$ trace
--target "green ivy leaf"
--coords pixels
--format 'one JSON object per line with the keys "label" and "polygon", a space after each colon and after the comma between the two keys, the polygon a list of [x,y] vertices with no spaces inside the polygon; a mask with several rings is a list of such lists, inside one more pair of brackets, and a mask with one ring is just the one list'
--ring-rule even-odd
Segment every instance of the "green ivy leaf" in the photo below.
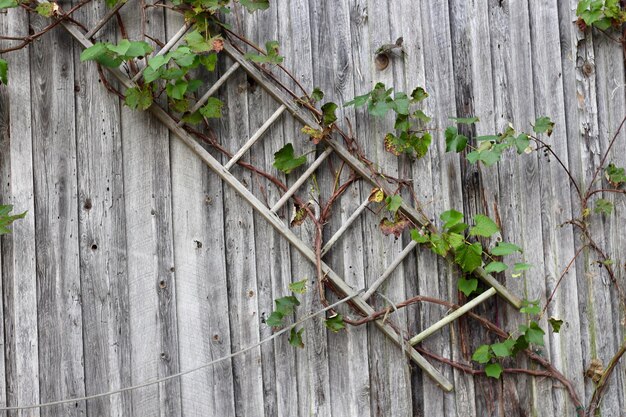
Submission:
{"label": "green ivy leaf", "polygon": [[168,63],[171,57],[171,55],[157,55],[149,59],[148,64],[149,67],[156,71],[157,70],[164,65]]}
{"label": "green ivy leaf", "polygon": [[323,113],[323,118],[322,122],[324,126],[328,126],[335,122],[337,119],[336,113],[335,113],[337,108],[338,108],[337,104],[336,104],[332,102],[329,102],[324,104],[321,108],[321,109]]}
{"label": "green ivy leaf", "polygon": [[306,292],[307,288],[307,279],[303,279],[303,280],[291,283],[288,286],[289,290],[295,293],[299,294],[303,294]]}
{"label": "green ivy leaf", "polygon": [[492,355],[490,351],[490,346],[488,345],[481,345],[480,347],[476,349],[472,356],[472,360],[482,364],[488,363],[492,358]]}
{"label": "green ivy leaf", "polygon": [[449,229],[454,226],[460,223],[463,218],[464,217],[462,213],[452,209],[441,213],[440,218],[444,223],[443,228],[445,229]]}
{"label": "green ivy leaf", "polygon": [[489,273],[498,273],[508,269],[507,265],[501,262],[494,261],[485,266],[485,271]]}
{"label": "green ivy leaf", "polygon": [[500,230],[496,223],[487,216],[478,214],[473,217],[475,225],[470,230],[470,235],[475,236],[490,237],[496,233],[500,231]]}
{"label": "green ivy leaf", "polygon": [[117,45],[112,45],[110,44],[106,46],[110,51],[126,59],[130,58],[143,57],[152,52],[153,48],[147,43],[143,41],[130,41],[126,39],[122,39]]}
{"label": "green ivy leaf", "polygon": [[299,348],[304,348],[304,344],[302,340],[302,334],[304,330],[304,328],[300,329],[301,330],[296,331],[296,328],[292,328],[290,332],[289,341],[290,345]]}
{"label": "green ivy leaf", "polygon": [[464,245],[456,248],[455,258],[455,262],[461,267],[464,272],[470,273],[482,265],[482,246],[478,241],[470,245]]}
{"label": "green ivy leaf", "polygon": [[561,327],[563,323],[563,320],[554,318],[553,317],[548,320],[552,328],[553,332],[558,333],[560,332]]}
{"label": "green ivy leaf", "polygon": [[337,313],[337,314],[331,317],[326,319],[324,323],[325,323],[326,327],[333,332],[336,333],[345,328],[345,324],[343,320],[343,316],[342,315]]}
{"label": "green ivy leaf", "polygon": [[0,84],[8,85],[8,63],[7,61],[0,58]]}
{"label": "green ivy leaf", "polygon": [[284,325],[283,319],[284,315],[277,311],[273,311],[270,315],[266,320],[265,322],[268,326],[275,327],[280,327]]}
{"label": "green ivy leaf", "polygon": [[473,292],[477,290],[478,286],[478,280],[473,278],[471,279],[459,278],[458,283],[458,289],[465,294],[466,297],[469,297]]}
{"label": "green ivy leaf", "polygon": [[432,119],[421,110],[417,109],[413,114],[413,118],[414,117],[424,123],[429,123]]}
{"label": "green ivy leaf", "polygon": [[467,145],[468,139],[465,135],[459,134],[457,128],[453,126],[446,128],[445,134],[446,148],[446,152],[461,152],[465,149]]}
{"label": "green ivy leaf", "polygon": [[185,36],[185,41],[191,51],[198,53],[207,52],[212,50],[212,45],[209,43],[207,38],[201,34],[198,30],[194,30]]}
{"label": "green ivy leaf", "polygon": [[491,363],[485,367],[485,374],[489,377],[497,379],[499,379],[503,371],[501,365],[498,363]]}
{"label": "green ivy leaf", "polygon": [[491,254],[495,256],[503,256],[512,254],[518,252],[522,253],[522,249],[518,246],[514,244],[510,243],[500,242],[491,250]]}
{"label": "green ivy leaf", "polygon": [[274,160],[273,166],[284,173],[289,174],[293,170],[298,167],[306,163],[307,159],[304,155],[296,157],[292,143],[288,143],[282,148],[274,154],[275,162]]}
{"label": "green ivy leaf", "polygon": [[538,134],[545,133],[549,136],[551,135],[554,127],[555,123],[551,121],[549,117],[542,116],[536,119],[535,124],[534,122],[533,128],[534,132]]}
{"label": "green ivy leaf", "polygon": [[134,110],[135,109],[146,110],[152,105],[153,101],[152,91],[149,86],[146,86],[142,88],[137,87],[127,88],[125,95],[125,102],[127,106]]}
{"label": "green ivy leaf", "polygon": [[247,12],[253,13],[259,10],[265,10],[269,8],[270,6],[269,0],[239,0],[239,3],[243,6],[249,11]]}
{"label": "green ivy leaf", "polygon": [[397,212],[401,205],[403,201],[402,197],[398,195],[394,195],[392,196],[387,196],[385,200],[387,209],[391,212],[393,213]]}
{"label": "green ivy leaf", "polygon": [[450,119],[454,121],[458,124],[474,124],[479,121],[479,118],[477,117],[451,117]]}
{"label": "green ivy leaf", "polygon": [[205,105],[199,109],[201,115],[207,118],[221,118],[222,114],[223,102],[215,97],[210,97],[207,101]]}
{"label": "green ivy leaf", "polygon": [[299,306],[300,304],[299,300],[294,296],[285,296],[275,300],[276,307],[276,311],[285,316],[292,314],[296,306]]}

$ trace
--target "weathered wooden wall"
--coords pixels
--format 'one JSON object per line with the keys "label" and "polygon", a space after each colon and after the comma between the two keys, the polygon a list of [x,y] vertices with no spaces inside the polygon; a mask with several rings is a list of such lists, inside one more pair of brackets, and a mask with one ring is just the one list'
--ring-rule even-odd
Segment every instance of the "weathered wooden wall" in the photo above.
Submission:
{"label": "weathered wooden wall", "polygon": [[[80,50],[60,28],[25,49],[10,54],[10,85],[0,88],[0,201],[30,213],[0,240],[1,282],[0,341],[5,357],[0,363],[0,404],[28,404],[108,391],[197,366],[254,343],[272,334],[262,320],[272,311],[272,300],[288,293],[287,283],[315,276],[314,269],[191,152],[154,119],[124,107],[98,82],[95,67],[78,62]],[[278,0],[267,10],[251,17],[237,7],[230,18],[235,28],[255,41],[278,40],[288,68],[310,89],[317,85],[339,104],[369,90],[378,80],[405,92],[421,84],[432,94],[425,106],[438,130],[429,155],[418,161],[392,157],[382,149],[381,136],[391,121],[372,120],[361,110],[345,109],[366,154],[386,172],[413,180],[415,192],[430,217],[450,208],[501,218],[504,238],[527,249],[522,259],[536,266],[522,277],[501,277],[519,297],[546,300],[561,272],[582,245],[569,226],[559,227],[578,210],[577,198],[560,166],[539,155],[506,157],[492,169],[469,165],[457,155],[445,154],[441,131],[453,116],[478,115],[482,120],[470,134],[491,134],[511,123],[523,130],[538,116],[549,115],[557,124],[550,142],[579,182],[588,183],[626,109],[624,57],[620,46],[601,35],[585,37],[574,24],[576,0],[450,0],[446,1]],[[320,319],[306,325],[305,349],[295,351],[284,338],[209,369],[167,383],[104,399],[21,413],[30,416],[369,416],[574,416],[566,391],[552,380],[507,374],[500,381],[467,375],[437,363],[456,388],[447,395],[407,362],[398,348],[373,327],[352,328],[339,334],[328,333]],[[624,339],[624,323],[614,290],[591,254],[579,257],[561,285],[548,313],[567,322],[559,334],[549,333],[543,352],[572,382],[586,404],[594,384],[582,374],[594,357],[607,362]],[[408,241],[380,235],[377,213],[365,212],[327,259],[357,289],[372,283]],[[227,104],[226,117],[214,128],[229,149],[237,149],[278,106],[240,71],[219,93]],[[405,259],[383,290],[395,302],[420,294],[457,301],[456,271],[422,250]],[[470,321],[462,320],[423,343],[431,351],[467,364],[471,349],[493,340]],[[601,246],[615,259],[619,282],[625,287],[626,239],[622,222],[626,217],[625,199],[606,195],[615,205],[616,215],[590,220]],[[248,156],[253,163],[270,167],[274,152],[290,141],[302,152],[312,149],[294,121],[284,115]],[[626,416],[626,364],[616,369],[602,407],[602,416]],[[23,35],[43,27],[45,21],[13,10],[0,15],[0,34]],[[396,318],[414,333],[446,314],[442,308],[425,305],[407,308]],[[379,72],[374,65],[374,50],[402,35],[408,55]],[[343,199],[327,229],[329,237],[369,193],[368,187],[353,187]],[[477,309],[511,331],[525,319],[498,299]],[[149,32],[162,39],[173,35],[181,25],[181,18],[152,8]],[[233,172],[262,198],[274,203],[279,195],[262,180],[236,168]],[[102,1],[95,1],[76,14],[80,21],[93,24],[106,10]],[[621,135],[609,159],[626,166],[626,134]],[[127,28],[137,27],[138,9],[133,4],[122,9]],[[332,186],[334,176],[327,167],[316,177],[323,191]],[[312,291],[305,296],[301,316],[321,305]],[[111,41],[117,36],[111,24],[98,37]],[[295,230],[307,241],[314,235],[310,225]],[[522,359],[509,365],[534,367]]]}

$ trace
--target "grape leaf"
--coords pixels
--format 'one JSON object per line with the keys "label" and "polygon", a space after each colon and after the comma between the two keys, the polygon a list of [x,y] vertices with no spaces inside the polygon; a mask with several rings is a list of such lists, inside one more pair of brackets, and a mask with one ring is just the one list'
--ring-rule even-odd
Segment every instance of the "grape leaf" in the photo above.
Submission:
{"label": "grape leaf", "polygon": [[280,327],[284,325],[283,319],[284,315],[277,311],[273,311],[270,315],[266,320],[265,322],[268,326],[275,327]]}
{"label": "grape leaf", "polygon": [[274,154],[275,159],[273,165],[277,169],[287,174],[296,168],[306,163],[307,159],[304,155],[297,157],[295,157],[293,145],[289,143],[282,148]]}
{"label": "grape leaf", "polygon": [[485,266],[485,271],[489,273],[498,273],[508,269],[508,267],[505,263],[494,261],[496,262],[492,262]]}
{"label": "grape leaf", "polygon": [[462,213],[452,209],[444,212],[440,214],[440,219],[445,222],[443,226],[445,230],[448,229],[457,224],[461,221],[464,217]]}
{"label": "grape leaf", "polygon": [[610,215],[613,209],[613,205],[610,201],[603,199],[598,199],[595,203],[594,212],[597,214],[601,214]]}
{"label": "grape leaf", "polygon": [[479,121],[479,118],[477,117],[451,117],[450,119],[454,121],[458,124],[473,124]]}
{"label": "grape leaf", "polygon": [[290,345],[299,348],[304,348],[304,344],[302,340],[302,334],[304,330],[304,328],[300,329],[301,330],[296,331],[296,328],[292,328],[290,332],[289,341]]}
{"label": "grape leaf", "polygon": [[473,272],[474,270],[482,265],[482,246],[478,241],[470,245],[463,245],[456,248],[455,258],[455,262],[461,267],[463,271],[468,272]]}
{"label": "grape leaf", "polygon": [[480,347],[476,349],[472,356],[472,360],[482,364],[487,363],[492,359],[492,355],[490,351],[490,346],[488,345],[481,345]]}
{"label": "grape leaf", "polygon": [[461,152],[465,149],[467,145],[468,139],[465,135],[459,134],[457,128],[453,126],[446,128],[445,134],[446,148],[446,152]]}
{"label": "grape leaf", "polygon": [[507,339],[505,342],[492,344],[491,348],[493,352],[496,357],[508,357],[512,355],[511,350],[515,342],[511,339]]}
{"label": "grape leaf", "polygon": [[522,308],[520,308],[520,312],[531,315],[535,315],[539,314],[541,310],[539,306],[539,300],[535,301],[523,300],[522,303]]}
{"label": "grape leaf", "polygon": [[57,4],[46,1],[45,1],[38,4],[35,10],[39,15],[46,17],[51,17],[56,14],[59,8]]}
{"label": "grape leaf", "polygon": [[384,217],[379,224],[380,229],[385,236],[392,234],[397,238],[400,237],[404,229],[410,225],[409,221],[405,218],[400,218],[393,221],[386,218],[388,217]]}
{"label": "grape leaf", "polygon": [[560,332],[561,327],[563,323],[563,320],[551,317],[549,320],[548,320],[553,330],[553,332],[558,333]]}
{"label": "grape leaf", "polygon": [[423,100],[429,96],[429,94],[421,87],[417,87],[412,91],[411,96],[412,100],[411,101],[415,103]]}
{"label": "grape leaf", "polygon": [[265,10],[269,8],[270,6],[269,0],[239,0],[239,3],[243,6],[249,11],[247,12],[253,13],[259,10]]}
{"label": "grape leaf", "polygon": [[513,137],[513,142],[517,150],[518,154],[523,154],[530,144],[530,141],[527,135],[523,133],[521,133],[521,134],[514,138]]}
{"label": "grape leaf", "polygon": [[366,104],[370,98],[371,94],[372,93],[368,93],[363,95],[355,97],[354,99],[345,103],[344,102],[344,107],[352,106],[353,105],[356,107],[360,107]]}
{"label": "grape leaf", "polygon": [[13,209],[13,205],[0,205],[0,235],[10,233],[10,230],[7,226],[11,225],[14,221],[24,218],[28,212],[22,212],[24,213],[14,215],[10,215],[10,213]]}
{"label": "grape leaf", "polygon": [[285,296],[275,300],[276,307],[276,311],[285,316],[293,313],[295,307],[300,305],[299,300],[294,296]]}
{"label": "grape leaf", "polygon": [[0,9],[12,8],[20,6],[17,0],[0,0]]}
{"label": "grape leaf", "polygon": [[485,374],[489,377],[497,379],[499,379],[503,371],[501,365],[498,363],[491,363],[485,367]]}
{"label": "grape leaf", "polygon": [[539,326],[536,322],[532,321],[529,326],[521,325],[519,327],[520,333],[523,333],[525,338],[528,343],[543,346],[544,344],[543,337],[545,333]]}
{"label": "grape leaf", "polygon": [[8,63],[6,60],[0,59],[0,84],[8,85]]}
{"label": "grape leaf", "polygon": [[617,187],[622,183],[626,182],[626,176],[624,168],[620,168],[611,163],[607,167],[605,170],[605,175],[607,179],[613,186]]}
{"label": "grape leaf", "polygon": [[475,224],[470,230],[470,235],[474,236],[479,235],[477,236],[490,237],[496,233],[500,230],[496,223],[487,216],[478,214],[473,217]]}
{"label": "grape leaf", "polygon": [[512,254],[516,252],[522,252],[522,249],[518,246],[514,244],[510,243],[500,242],[491,250],[491,254],[495,256],[503,256]]}
{"label": "grape leaf", "polygon": [[322,122],[324,126],[328,126],[335,122],[337,119],[337,117],[335,113],[338,106],[334,102],[329,102],[324,104],[321,108],[321,109],[323,113],[323,118]]}
{"label": "grape leaf", "polygon": [[306,292],[307,288],[307,278],[303,279],[303,280],[291,283],[288,286],[289,290],[295,293],[299,294],[303,294]]}
{"label": "grape leaf", "polygon": [[215,97],[209,97],[204,106],[199,109],[201,115],[207,118],[222,118],[222,112],[223,102]]}
{"label": "grape leaf", "polygon": [[464,293],[466,297],[468,297],[477,289],[478,285],[478,280],[473,278],[471,279],[459,278],[458,283],[457,285],[459,290]]}
{"label": "grape leaf", "polygon": [[387,209],[391,212],[394,213],[399,209],[403,201],[401,196],[397,195],[392,195],[394,196],[387,196],[385,200]]}
{"label": "grape leaf", "polygon": [[533,266],[532,264],[526,263],[515,263],[513,269],[515,272],[524,271],[531,269]]}
{"label": "grape leaf", "polygon": [[328,329],[335,333],[339,332],[340,330],[345,328],[345,324],[343,320],[343,316],[341,314],[337,313],[337,314],[325,320],[325,324]]}
{"label": "grape leaf", "polygon": [[278,64],[283,63],[284,57],[279,55],[279,43],[276,41],[267,41],[266,44],[266,55],[250,53],[246,53],[244,56],[245,58],[257,63],[263,63]]}
{"label": "grape leaf", "polygon": [[417,229],[413,229],[410,231],[412,240],[416,241],[418,243],[425,243],[430,242],[430,238],[427,233],[424,233],[424,232]]}
{"label": "grape leaf", "polygon": [[324,98],[324,94],[322,90],[321,90],[317,87],[316,86],[311,94],[311,98],[314,102],[318,102],[320,101]]}
{"label": "grape leaf", "polygon": [[126,105],[132,109],[146,110],[152,105],[153,101],[152,91],[149,86],[145,86],[142,88],[137,87],[127,88],[125,95],[125,101]]}
{"label": "grape leaf", "polygon": [[535,123],[533,127],[534,132],[538,134],[545,133],[549,136],[551,135],[554,127],[555,123],[551,121],[549,117],[542,116],[536,119]]}

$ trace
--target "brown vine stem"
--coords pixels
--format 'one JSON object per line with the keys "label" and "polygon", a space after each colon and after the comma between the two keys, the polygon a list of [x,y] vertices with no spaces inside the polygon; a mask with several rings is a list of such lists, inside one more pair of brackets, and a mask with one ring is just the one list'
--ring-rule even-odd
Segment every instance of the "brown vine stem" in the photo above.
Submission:
{"label": "brown vine stem", "polygon": [[584,199],[583,199],[585,204],[582,208],[586,208],[586,204],[592,192],[591,188],[597,177],[599,173],[602,169],[607,160],[608,156],[620,133],[623,127],[626,122],[626,116],[624,116],[617,130],[613,136],[606,151],[605,152],[602,159],[600,163],[596,169],[589,184],[589,188],[586,193]]}
{"label": "brown vine stem", "polygon": [[589,417],[594,417],[597,409],[599,406],[602,397],[607,386],[607,382],[612,374],[614,370],[622,356],[626,353],[626,342],[620,348],[616,354],[612,357],[608,365],[602,375],[598,383],[594,392],[586,414]]}
{"label": "brown vine stem", "polygon": [[540,321],[545,313],[547,308],[553,299],[563,279],[570,269],[580,254],[582,253],[583,249],[587,247],[587,244],[580,247],[561,274],[555,286],[547,300],[545,304],[539,317]]}

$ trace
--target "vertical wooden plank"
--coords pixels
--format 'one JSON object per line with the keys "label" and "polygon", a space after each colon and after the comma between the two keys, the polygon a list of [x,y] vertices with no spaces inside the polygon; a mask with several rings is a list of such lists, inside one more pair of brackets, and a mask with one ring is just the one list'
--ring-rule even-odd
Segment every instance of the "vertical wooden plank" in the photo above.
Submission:
{"label": "vertical wooden plank", "polygon": [[[520,2],[505,2],[491,1],[489,5],[489,22],[490,28],[495,110],[495,128],[502,132],[511,122],[519,130],[528,130],[535,117],[533,95],[532,68],[528,6]],[[515,243],[527,249],[521,259],[510,258],[507,262],[522,261],[535,265],[531,273],[525,274],[520,278],[512,278],[509,271],[504,274],[507,287],[521,297],[535,300],[543,294],[544,280],[540,271],[544,270],[544,260],[542,252],[531,248],[542,248],[542,224],[536,220],[540,217],[541,200],[538,192],[539,178],[538,158],[533,155],[525,157],[512,153],[506,153],[498,167],[500,187],[499,215],[502,220],[502,234],[504,241]],[[497,392],[507,413],[526,415],[538,409],[544,410],[551,409],[551,383],[542,384],[544,394],[536,394],[531,385],[531,378],[517,375],[510,377],[504,375],[502,389]],[[504,325],[508,330],[513,330],[525,322],[525,318],[510,306],[505,306]],[[538,395],[543,403],[540,408],[533,404]],[[520,366],[531,366],[528,362],[520,358]]]}
{"label": "vertical wooden plank", "polygon": [[[24,219],[13,224],[11,236],[11,248],[3,255],[4,299],[6,349],[7,401],[8,405],[25,404],[34,404],[39,402],[39,379],[37,301],[34,186],[33,171],[33,152],[31,118],[31,83],[29,54],[27,49],[13,52],[11,58],[12,70],[10,83],[8,87],[9,103],[16,103],[9,108],[10,129],[9,136],[11,202],[14,206],[16,212],[28,211],[29,215]],[[29,17],[21,10],[11,8],[7,13],[8,23],[8,32],[17,36],[28,36]],[[13,414],[23,416],[40,416],[39,409]]]}
{"label": "vertical wooden plank", "polygon": [[[238,350],[260,341],[260,315],[259,311],[255,243],[255,222],[252,208],[243,202],[237,193],[225,184],[223,190],[224,219],[225,223],[226,263],[228,275],[228,293],[232,350]],[[221,133],[222,143],[234,154],[254,132],[255,126],[250,125],[248,82],[246,73],[238,70],[229,80],[226,86],[224,113]],[[263,386],[263,377],[261,349],[257,348],[244,355],[233,359],[233,370],[235,397],[235,413],[239,416],[256,416],[261,414],[264,409]],[[237,165],[230,170],[249,190],[257,186],[250,173]],[[233,10],[231,21],[246,24],[246,11],[240,6]],[[247,25],[240,31],[246,35],[250,29]]]}
{"label": "vertical wooden plank", "polygon": [[[176,293],[180,366],[181,370],[189,369],[227,355],[231,352],[230,333],[228,322],[228,301],[224,235],[223,228],[222,185],[220,179],[211,173],[190,149],[176,138],[172,138],[170,144],[171,161],[174,244],[176,276]],[[207,369],[181,378],[182,411],[184,416],[235,415],[232,367],[230,361],[225,361]],[[182,26],[183,21],[178,14],[167,14],[167,35],[171,37]],[[207,81],[209,87],[216,78],[212,73]],[[199,74],[204,78],[208,74]]]}
{"label": "vertical wooden plank", "polygon": [[[79,47],[74,51],[75,69],[77,166],[81,292],[83,312],[83,336],[86,394],[94,394],[131,386],[131,345],[128,284],[123,160],[122,153],[119,100],[105,89],[99,80],[96,65],[79,61],[80,51]],[[87,415],[122,417],[133,414],[130,392],[105,398],[92,400],[87,403]],[[75,17],[89,26],[95,24],[108,10],[104,3],[93,2],[81,9]],[[116,42],[115,25],[109,24],[98,33],[98,40]]]}
{"label": "vertical wooden plank", "polygon": [[[557,128],[550,139],[554,150],[568,166],[568,154],[564,112],[562,70],[560,65],[550,65],[553,61],[560,62],[560,40],[558,30],[557,2],[551,2],[540,8],[534,7],[529,8],[533,65],[534,98],[536,109],[536,116],[549,115],[556,124]],[[560,226],[572,212],[570,188],[563,183],[563,174],[560,167],[554,163],[541,163],[539,167],[542,204],[542,221],[544,245],[545,271],[547,283],[557,280],[561,271],[575,254],[572,229]],[[570,301],[578,298],[577,283],[573,280],[564,280],[561,285],[549,310],[550,314],[557,314],[566,318],[570,324],[569,331],[545,337],[546,342],[545,355],[550,357],[554,365],[572,380],[578,392],[583,392],[583,371],[581,361],[568,361],[568,353],[580,358],[580,328],[578,307]],[[562,390],[553,390],[555,415],[573,414],[575,410]],[[546,396],[539,393],[537,400],[540,404]],[[549,326],[545,319],[540,323],[545,329]],[[574,276],[577,272],[573,267],[569,272]],[[541,283],[536,283],[535,289],[542,289]],[[537,383],[537,389],[541,389],[541,383]],[[537,405],[542,410],[544,405]]]}
{"label": "vertical wooden plank", "polygon": [[[171,184],[169,142],[169,132],[158,121],[142,113],[124,107],[121,114],[127,235],[130,315],[131,319],[132,362],[133,383],[177,373],[179,369],[173,240],[171,222]],[[171,381],[133,393],[133,410],[136,416],[177,416],[181,414],[180,391],[180,380]],[[141,39],[139,4],[130,4],[122,9],[122,14],[130,39]],[[164,39],[163,11],[158,8],[151,8],[146,10],[151,36]]]}
{"label": "vertical wooden plank", "polygon": [[[598,157],[604,154],[621,121],[626,115],[626,94],[624,90],[624,54],[622,46],[596,30],[593,35],[593,73],[588,77],[595,80],[598,121],[598,147],[593,147],[594,168],[599,165]],[[624,342],[624,332],[623,311],[617,296],[618,290],[610,283],[608,275],[603,269],[596,268],[594,261],[598,258],[592,253],[589,260],[589,274],[584,274],[587,281],[593,285],[593,291],[588,292],[590,300],[589,316],[591,337],[589,341],[591,356],[586,356],[587,360],[597,356],[605,365]],[[614,212],[609,216],[596,216],[596,222],[590,226],[596,240],[604,248],[610,258],[616,260],[615,265],[625,265],[622,260],[626,259],[626,240],[620,230],[626,204],[623,196],[610,193],[604,193],[597,196],[610,201],[614,204]],[[624,379],[624,365],[621,361],[619,367],[614,371],[601,404],[601,413],[605,416],[616,416],[623,412],[626,406]],[[622,131],[610,152],[606,162],[622,167],[626,166],[626,132]],[[620,287],[624,288],[626,275],[623,267],[614,266]],[[594,184],[596,188],[607,182]],[[585,370],[589,363],[583,362]],[[589,387],[589,379],[585,385]]]}
{"label": "vertical wooden plank", "polygon": [[[449,12],[447,5],[436,5],[429,3],[422,3],[422,27],[424,38],[424,62],[428,63],[425,69],[425,84],[433,99],[427,99],[426,110],[433,118],[431,124],[439,133],[448,125],[448,118],[456,114],[455,97],[455,89],[453,77]],[[433,209],[434,217],[451,208],[462,208],[460,184],[460,170],[459,155],[445,155],[445,142],[440,134],[434,134],[431,148],[433,183]],[[457,270],[438,259],[438,284],[434,285],[432,276],[424,282],[420,280],[420,288],[429,295],[444,299],[455,299]],[[427,339],[426,347],[445,357],[451,357],[452,353],[450,331],[446,330],[436,337]],[[443,396],[439,393],[433,393],[429,387],[429,394],[439,399],[433,411],[436,412],[443,404],[444,414],[456,412],[456,397],[452,395]],[[441,316],[442,308],[429,308],[438,312],[430,315],[429,322]],[[444,375],[450,379],[453,374],[451,370],[444,368]],[[429,412],[425,409],[425,415]]]}
{"label": "vertical wooden plank", "polygon": [[[10,109],[8,89],[3,85],[0,89],[0,204],[7,204],[10,200],[10,132],[10,122],[9,115]],[[5,265],[11,258],[9,251],[12,246],[8,236],[5,238],[0,237],[0,300],[4,300]],[[0,406],[7,406],[7,380],[5,360],[0,360]],[[0,309],[0,351],[4,354],[7,350],[5,334],[5,320],[4,303]],[[8,18],[5,11],[0,22],[0,33],[8,33]],[[1,48],[8,44],[7,42],[0,42]]]}
{"label": "vertical wooden plank", "polygon": [[[73,55],[70,46],[73,40],[63,31],[52,31],[30,47],[31,65],[33,160],[37,162],[34,168],[34,182],[36,234],[37,286],[37,303],[39,342],[40,399],[44,402],[85,395],[83,360],[82,328],[82,315],[80,301],[80,279],[79,266],[76,165],[76,153]],[[68,415],[77,416],[86,412],[85,403],[44,408],[40,411],[42,416]],[[31,20],[31,26],[35,32],[42,30],[49,22],[44,18],[35,15]]]}

